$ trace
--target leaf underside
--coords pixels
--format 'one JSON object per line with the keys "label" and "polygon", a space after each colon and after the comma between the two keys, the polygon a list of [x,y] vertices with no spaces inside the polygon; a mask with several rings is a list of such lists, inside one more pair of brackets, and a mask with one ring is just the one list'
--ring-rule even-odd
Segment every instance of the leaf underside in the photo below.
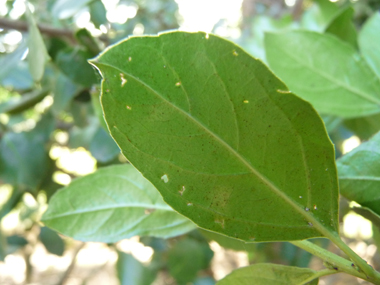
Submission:
{"label": "leaf underside", "polygon": [[84,241],[114,242],[137,235],[143,235],[167,238],[183,234],[195,228],[194,224],[174,211],[166,204],[153,186],[131,165],[118,165],[100,169],[94,173],[75,180],[68,186],[57,192],[50,200],[48,209],[44,214],[41,220],[48,226],[72,238]]}
{"label": "leaf underside", "polygon": [[128,160],[158,189],[168,204],[203,228],[246,241],[294,240],[322,236],[316,225],[337,232],[337,211],[338,191],[333,148],[320,118],[309,104],[290,93],[285,85],[269,71],[267,67],[232,43],[215,36],[199,33],[172,32],[156,36],[132,37],[108,49],[92,62],[102,73],[102,103],[105,116],[111,134]]}

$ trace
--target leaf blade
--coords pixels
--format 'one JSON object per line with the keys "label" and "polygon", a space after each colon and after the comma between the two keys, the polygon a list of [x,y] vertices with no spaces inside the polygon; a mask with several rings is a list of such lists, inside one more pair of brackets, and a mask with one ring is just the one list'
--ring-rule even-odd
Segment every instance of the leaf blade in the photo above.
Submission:
{"label": "leaf blade", "polygon": [[[178,32],[149,37],[135,37],[116,45],[93,62],[101,72],[104,79],[102,85],[102,105],[111,134],[128,159],[151,181],[162,194],[166,202],[204,228],[247,241],[292,240],[322,235],[312,225],[336,232],[336,208],[337,196],[336,177],[332,147],[321,121],[309,104],[288,93],[285,85],[272,75],[263,64],[255,60],[235,45],[211,35],[207,36],[203,33],[184,33]],[[315,187],[326,188],[327,197],[317,196]],[[310,176],[319,175],[327,179],[313,182],[319,186],[311,185]],[[315,156],[315,146],[326,156],[320,159]],[[308,126],[313,126],[318,134],[311,133]],[[293,232],[279,231],[291,226]],[[314,203],[321,206],[321,211],[314,209]],[[303,180],[296,179],[294,173],[303,176]],[[333,222],[321,224],[319,219]],[[230,73],[231,67],[238,74]],[[280,148],[275,142],[280,141]],[[248,80],[244,73],[250,75]],[[279,157],[287,157],[282,161]],[[268,215],[268,211],[276,213]]]}

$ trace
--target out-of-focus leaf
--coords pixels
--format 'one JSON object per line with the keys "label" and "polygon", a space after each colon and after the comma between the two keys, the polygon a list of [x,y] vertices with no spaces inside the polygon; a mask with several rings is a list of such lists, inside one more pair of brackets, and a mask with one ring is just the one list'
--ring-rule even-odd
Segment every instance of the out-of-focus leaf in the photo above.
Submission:
{"label": "out-of-focus leaf", "polygon": [[16,49],[11,53],[4,55],[0,58],[0,67],[1,65],[0,72],[0,82],[12,72],[21,60],[22,57],[26,51],[28,47],[27,45],[27,41],[23,40]]}
{"label": "out-of-focus leaf", "polygon": [[[303,268],[295,267],[273,264],[267,264],[263,263],[261,264],[256,264],[249,266],[241,268],[235,270],[224,278],[217,282],[217,285],[249,285],[253,284],[257,285],[280,284],[288,285],[289,284],[293,284],[302,285],[309,281],[308,285],[317,285],[318,283],[317,271],[307,268]],[[313,281],[313,276],[317,277]]]}
{"label": "out-of-focus leaf", "polygon": [[1,80],[2,85],[9,88],[23,90],[32,88],[34,86],[34,82],[28,69],[28,64],[24,61],[19,61],[18,63],[8,70]]}
{"label": "out-of-focus leaf", "polygon": [[128,160],[150,180],[174,209],[190,218],[202,228],[247,241],[278,241],[302,239],[321,236],[320,231],[336,231],[338,192],[333,147],[327,135],[322,121],[310,104],[297,97],[260,62],[232,43],[216,36],[203,33],[170,32],[158,36],[132,37],[110,48],[93,62],[100,70],[104,78],[102,84],[102,105],[111,134]]}
{"label": "out-of-focus leaf", "polygon": [[168,265],[169,273],[177,280],[178,284],[186,284],[194,280],[197,275],[198,271],[204,268],[204,253],[199,243],[193,239],[187,238],[177,242],[174,247],[169,250],[168,261]]}
{"label": "out-of-focus leaf", "polygon": [[49,94],[49,90],[45,89],[40,90],[36,89],[27,94],[23,94],[22,97],[14,98],[13,98],[8,101],[4,103],[0,104],[0,113],[2,113],[15,114],[20,113],[34,106]]}
{"label": "out-of-focus leaf", "polygon": [[60,256],[62,256],[65,248],[65,246],[64,242],[60,236],[54,231],[46,227],[42,227],[40,231],[40,235],[39,236],[40,240],[45,247],[47,251],[53,254]]}
{"label": "out-of-focus leaf", "polygon": [[117,271],[117,275],[119,279],[120,285],[149,285],[153,282],[157,275],[157,271],[150,267],[145,266],[142,264],[131,255],[120,251],[118,251],[118,260],[116,266]]}
{"label": "out-of-focus leaf", "polygon": [[374,114],[376,115],[372,115],[364,117],[351,119],[348,119],[344,121],[344,125],[362,140],[367,140],[375,134],[380,131],[380,114]]}
{"label": "out-of-focus leaf", "polygon": [[354,10],[350,5],[348,7],[340,11],[332,20],[327,27],[325,31],[327,33],[333,34],[342,40],[350,44],[355,48],[357,48],[357,32],[352,20],[354,12]]}
{"label": "out-of-focus leaf", "polygon": [[[18,203],[24,194],[22,190],[21,192],[18,187],[13,187],[12,193],[8,200],[4,203],[0,209],[0,220],[10,212]],[[1,163],[1,159],[0,161]],[[1,166],[0,168],[1,170]],[[1,171],[0,174],[1,175]]]}
{"label": "out-of-focus leaf", "polygon": [[27,58],[29,66],[29,69],[33,79],[38,82],[41,80],[44,73],[45,67],[46,62],[50,59],[44,42],[41,34],[33,16],[30,10],[28,5],[26,5],[26,14],[29,26],[28,45],[29,50]]}
{"label": "out-of-focus leaf", "polygon": [[322,32],[338,12],[339,14],[339,8],[336,3],[329,1],[322,0],[318,0],[314,2],[303,14],[301,20],[301,27],[304,29]]}
{"label": "out-of-focus leaf", "polygon": [[7,251],[5,252],[8,254],[10,254],[17,251],[28,244],[28,242],[23,236],[17,235],[6,236]]}
{"label": "out-of-focus leaf", "polygon": [[100,0],[95,0],[89,5],[91,20],[94,23],[95,27],[99,28],[101,26],[99,25],[105,24],[108,22],[106,16],[106,12],[107,12],[102,1]]}
{"label": "out-of-focus leaf", "polygon": [[0,179],[3,179],[5,182],[23,187],[26,187],[33,191],[37,189],[42,182],[48,170],[48,153],[45,145],[54,127],[54,121],[50,115],[45,115],[37,124],[33,130],[28,132],[16,133],[11,132],[5,133],[0,142]]}
{"label": "out-of-focus leaf", "polygon": [[375,12],[371,18],[365,23],[359,35],[358,42],[359,40],[359,46],[363,56],[369,65],[374,71],[377,75],[378,78],[380,78],[380,18],[380,12]]}
{"label": "out-of-focus leaf", "polygon": [[89,147],[89,150],[94,157],[94,158],[98,160],[99,162],[104,163],[108,162],[115,158],[120,152],[119,148],[111,137],[107,131],[106,131],[101,127],[99,127],[97,131],[93,137]]}
{"label": "out-of-focus leaf", "polygon": [[348,199],[355,201],[361,205],[370,209],[380,216],[380,135],[380,131],[368,141],[364,143],[345,155],[337,161],[337,166],[339,175],[340,191],[341,194]]}
{"label": "out-of-focus leaf", "polygon": [[7,252],[7,244],[5,236],[4,236],[2,231],[0,228],[0,261],[4,261],[5,256],[6,258]]}
{"label": "out-of-focus leaf", "polygon": [[[93,57],[100,53],[100,49],[97,43],[94,39],[93,37],[88,30],[83,28],[83,29],[78,30],[75,34],[75,36],[80,44],[88,50],[92,55],[92,57]],[[100,3],[102,2],[100,1],[99,1]]]}
{"label": "out-of-focus leaf", "polygon": [[53,17],[60,19],[65,19],[69,18],[73,16],[82,8],[94,0],[56,0],[52,9],[52,13]]}
{"label": "out-of-focus leaf", "polygon": [[373,225],[374,225],[380,229],[380,215],[379,215],[370,209],[365,207],[353,207],[351,210],[367,219],[371,221]]}
{"label": "out-of-focus leaf", "polygon": [[57,65],[64,74],[74,82],[81,85],[85,87],[90,87],[97,82],[96,74],[93,68],[88,64],[87,60],[93,57],[93,55],[91,52],[83,50],[76,48],[66,48],[58,53],[56,60]]}
{"label": "out-of-focus leaf", "polygon": [[62,111],[66,109],[69,105],[71,101],[78,93],[80,89],[73,81],[63,74],[61,73],[57,76],[54,91],[54,99],[52,107],[52,109],[55,114],[59,114]]}
{"label": "out-of-focus leaf", "polygon": [[321,117],[322,118],[324,122],[326,129],[329,134],[335,130],[341,123],[342,125],[343,119],[335,116],[325,115]]}
{"label": "out-of-focus leaf", "polygon": [[200,277],[196,279],[193,284],[196,285],[215,285],[215,283],[216,283],[214,279],[210,277]]}
{"label": "out-of-focus leaf", "polygon": [[369,115],[380,112],[380,81],[372,70],[360,56],[353,47],[331,35],[305,31],[296,31],[280,34],[266,34],[265,41],[267,59],[271,67],[278,76],[283,79],[290,89],[302,98],[311,102],[316,109],[323,114],[328,114],[348,118]]}
{"label": "out-of-focus leaf", "polygon": [[51,198],[48,209],[42,217],[42,221],[49,227],[77,240],[90,241],[114,242],[137,235],[148,235],[167,238],[185,233],[195,228],[194,224],[187,219],[172,210],[162,199],[158,191],[131,165],[127,164],[101,168],[94,173],[75,180],[68,186],[59,191]]}

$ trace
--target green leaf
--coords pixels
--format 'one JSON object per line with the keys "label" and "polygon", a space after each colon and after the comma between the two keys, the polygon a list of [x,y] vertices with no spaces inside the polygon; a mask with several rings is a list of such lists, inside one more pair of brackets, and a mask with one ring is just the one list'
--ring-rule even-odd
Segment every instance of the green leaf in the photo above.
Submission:
{"label": "green leaf", "polygon": [[70,103],[75,96],[79,93],[80,89],[78,85],[77,85],[70,79],[66,76],[61,73],[57,76],[56,81],[54,87],[54,101],[52,107],[53,113],[58,114],[66,109],[70,104]]}
{"label": "green leaf", "polygon": [[106,14],[107,12],[103,3],[101,0],[97,0],[95,1],[94,1],[89,5],[91,20],[94,23],[95,27],[99,28],[102,24],[106,24],[108,22],[106,16]]}
{"label": "green leaf", "polygon": [[281,34],[275,34],[267,33],[265,39],[266,55],[270,66],[285,82],[293,92],[312,103],[319,112],[348,118],[368,115],[380,112],[380,81],[371,69],[355,50],[354,48],[331,35],[305,31],[295,31]]}
{"label": "green leaf", "polygon": [[[289,284],[298,285],[302,285],[311,280],[318,272],[308,268],[303,268],[272,264],[259,263],[246,267],[240,268],[235,270],[217,283],[217,285],[232,285],[236,284],[243,285],[249,285],[253,284],[257,285],[280,284],[288,285]],[[306,284],[313,284],[318,285],[318,277],[316,276],[316,279],[311,282]]]}
{"label": "green leaf", "polygon": [[380,18],[380,14],[376,11],[371,18],[365,23],[360,33],[358,38],[359,44],[360,49],[363,56],[369,65],[377,75],[378,78],[380,78]]}
{"label": "green leaf", "polygon": [[94,70],[88,64],[86,60],[94,56],[91,52],[78,49],[79,48],[66,48],[66,49],[59,51],[57,55],[56,62],[57,65],[64,74],[74,82],[81,85],[85,87],[90,87],[97,82]]}
{"label": "green leaf", "polygon": [[45,65],[50,59],[44,42],[41,34],[33,16],[30,10],[28,5],[26,5],[26,14],[29,26],[28,46],[29,50],[27,58],[30,72],[34,81],[39,82],[42,78],[45,69]]}
{"label": "green leaf", "polygon": [[97,160],[102,163],[106,163],[110,161],[116,157],[120,152],[120,150],[113,139],[110,137],[109,133],[105,131],[102,127],[99,127],[92,140],[89,146],[89,150],[96,160]]}
{"label": "green leaf", "polygon": [[45,247],[47,251],[53,254],[60,256],[62,256],[64,252],[65,246],[64,242],[60,236],[57,233],[50,229],[46,227],[42,227],[39,236],[42,243]]}
{"label": "green leaf", "polygon": [[350,5],[348,7],[340,11],[332,20],[327,27],[325,31],[327,33],[333,34],[342,40],[350,44],[355,48],[357,48],[357,32],[352,20],[354,12],[354,10]]}
{"label": "green leaf", "polygon": [[327,136],[323,123],[310,104],[293,95],[260,61],[256,60],[232,43],[215,36],[198,33],[172,32],[157,36],[133,37],[110,48],[93,62],[100,70],[103,76],[102,91],[102,105],[111,134],[128,160],[159,190],[168,204],[203,228],[246,241],[261,241],[292,240],[323,236],[320,231],[337,231],[337,202],[338,196],[333,147]]}
{"label": "green leaf", "polygon": [[118,251],[118,259],[116,267],[117,271],[117,275],[119,279],[121,285],[150,285],[155,279],[158,271],[153,268],[145,266],[142,264],[131,255],[123,252]]}
{"label": "green leaf", "polygon": [[344,121],[344,126],[350,130],[361,139],[363,140],[367,140],[375,134],[380,131],[380,114],[374,114],[376,115],[372,115],[364,117],[358,118],[348,119]]}
{"label": "green leaf", "polygon": [[49,90],[45,89],[39,90],[40,89],[36,89],[29,93],[23,94],[21,98],[12,98],[8,101],[2,104],[0,104],[0,113],[17,114],[26,110],[34,106],[49,94]]}
{"label": "green leaf", "polygon": [[89,241],[114,242],[137,235],[148,235],[167,238],[185,233],[193,229],[194,225],[187,219],[176,213],[167,205],[163,201],[157,190],[147,181],[143,178],[139,172],[130,165],[119,165],[100,169],[92,174],[75,180],[68,186],[54,194],[49,203],[48,210],[44,213],[42,220],[45,225],[63,234],[78,240]]}
{"label": "green leaf", "polygon": [[379,189],[380,185],[380,132],[379,132],[367,142],[361,144],[361,145],[345,155],[337,161],[337,165],[339,176],[340,191],[343,196],[350,200],[355,201],[361,205],[370,209],[380,216],[380,193]]}
{"label": "green leaf", "polygon": [[23,56],[27,49],[27,41],[23,40],[15,50],[11,53],[9,53],[0,57],[0,66],[2,67],[0,70],[0,80],[2,81],[5,77],[9,75],[9,73],[15,69]]}
{"label": "green leaf", "polygon": [[37,190],[44,179],[48,171],[48,153],[45,146],[54,127],[54,121],[48,113],[40,120],[32,131],[17,133],[9,132],[5,133],[0,142],[0,178],[5,182],[27,188],[28,190],[33,191]]}
{"label": "green leaf", "polygon": [[200,243],[193,239],[188,238],[181,240],[177,243],[170,250],[168,254],[168,265],[169,273],[177,280],[178,284],[186,284],[194,280],[197,275],[198,271],[204,268],[205,253]]}

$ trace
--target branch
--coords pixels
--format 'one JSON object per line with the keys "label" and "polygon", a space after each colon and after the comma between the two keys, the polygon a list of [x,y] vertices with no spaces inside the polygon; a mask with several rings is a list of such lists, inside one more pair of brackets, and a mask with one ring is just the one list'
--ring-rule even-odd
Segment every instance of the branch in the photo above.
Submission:
{"label": "branch", "polygon": [[[76,40],[72,31],[64,29],[53,28],[49,26],[41,24],[38,24],[38,27],[41,33],[47,35],[51,37],[64,37],[68,38],[71,42],[76,42]],[[28,31],[28,26],[27,22],[15,20],[12,20],[4,18],[0,18],[0,28],[7,29],[11,29],[21,31]]]}

